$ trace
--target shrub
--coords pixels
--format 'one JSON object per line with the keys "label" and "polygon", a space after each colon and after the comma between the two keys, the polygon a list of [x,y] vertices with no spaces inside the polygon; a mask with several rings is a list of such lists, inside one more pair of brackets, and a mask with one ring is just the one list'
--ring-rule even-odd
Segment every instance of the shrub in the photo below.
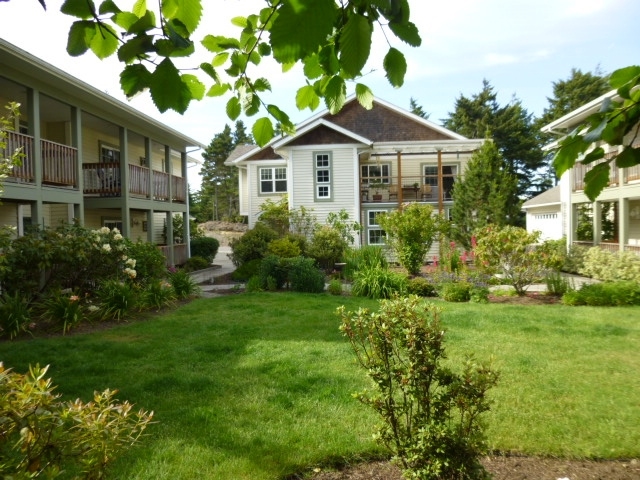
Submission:
{"label": "shrub", "polygon": [[557,296],[561,296],[569,291],[574,289],[572,285],[567,278],[563,276],[560,272],[553,271],[548,273],[545,277],[545,281],[547,290],[547,293]]}
{"label": "shrub", "polygon": [[210,265],[217,254],[220,244],[216,238],[208,237],[204,237],[195,238],[190,241],[190,248],[191,256],[194,257],[194,256],[201,257],[207,260]]}
{"label": "shrub", "polygon": [[165,278],[166,274],[166,259],[158,247],[158,246],[152,243],[139,241],[134,243],[127,240],[128,253],[131,258],[135,260],[133,267],[137,273],[136,276],[137,283],[144,283]]}
{"label": "shrub", "polygon": [[256,275],[257,276],[252,276],[247,282],[246,284],[245,291],[249,293],[254,292],[258,292],[263,291],[261,279]]}
{"label": "shrub", "polygon": [[444,330],[440,322],[440,309],[416,296],[380,301],[380,309],[374,313],[365,308],[351,313],[341,306],[337,312],[341,319],[341,331],[349,340],[358,362],[372,380],[371,389],[355,395],[360,401],[374,410],[382,420],[382,425],[377,429],[376,438],[392,452],[394,460],[401,466],[404,478],[418,478],[422,480],[489,478],[478,458],[488,450],[479,416],[490,409],[486,391],[497,384],[497,374],[487,366],[477,364],[471,356],[465,359],[461,373],[454,373],[449,365],[441,365],[446,357],[444,347]]}
{"label": "shrub", "polygon": [[343,271],[346,279],[353,280],[355,274],[358,270],[370,267],[380,267],[385,269],[388,268],[388,262],[382,247],[371,245],[370,245],[359,248],[347,248],[344,253],[345,262],[346,264]]}
{"label": "shrub", "polygon": [[239,266],[232,274],[233,280],[240,281],[247,281],[252,277],[258,275],[259,270],[262,259],[255,259],[247,262]]}
{"label": "shrub", "polygon": [[428,281],[422,277],[413,277],[408,280],[407,287],[407,293],[415,295],[422,297],[432,297],[437,295],[435,286]]}
{"label": "shrub", "polygon": [[[287,260],[274,255],[268,255],[262,259],[258,273],[262,288],[272,291],[278,290],[284,288],[288,280],[290,265]],[[271,278],[271,289],[268,284]]]}
{"label": "shrub", "polygon": [[251,260],[261,259],[268,253],[268,244],[273,240],[278,239],[278,234],[272,229],[262,223],[258,222],[253,229],[249,230],[240,237],[231,241],[230,246],[232,251],[231,255],[231,259],[234,265],[238,267]]}
{"label": "shrub", "polygon": [[298,243],[291,238],[287,237],[272,240],[268,246],[268,250],[269,254],[284,258],[291,258],[296,257],[301,255],[302,251]]}
{"label": "shrub", "polygon": [[136,307],[136,293],[131,285],[117,280],[108,280],[100,285],[96,293],[96,296],[100,304],[100,309],[104,318],[121,320],[131,311]]}
{"label": "shrub", "polygon": [[584,265],[584,258],[588,248],[580,245],[573,245],[573,244],[569,246],[568,251],[565,256],[563,265],[562,270],[569,273],[578,274],[582,269]]}
{"label": "shrub", "polygon": [[463,281],[457,282],[446,282],[439,285],[439,296],[447,302],[468,302],[471,298],[472,285],[470,283]]}
{"label": "shrub", "polygon": [[129,402],[119,402],[115,397],[117,390],[106,390],[101,393],[96,392],[92,401],[85,403],[79,399],[67,402],[60,401],[61,395],[52,393],[55,389],[50,379],[45,378],[48,367],[30,367],[28,374],[22,375],[7,369],[0,362],[0,411],[2,415],[2,434],[0,438],[0,472],[4,478],[55,478],[64,473],[75,478],[95,479],[106,478],[107,468],[120,452],[136,444],[151,421],[153,414],[142,410],[135,412]]}
{"label": "shrub", "polygon": [[169,275],[169,282],[173,289],[176,298],[181,299],[186,299],[198,295],[201,289],[186,270],[179,270]]}
{"label": "shrub", "polygon": [[289,278],[291,289],[296,292],[317,293],[323,292],[325,287],[325,276],[323,272],[317,268],[313,259],[304,257],[299,257],[290,260]]}
{"label": "shrub", "polygon": [[341,281],[337,279],[332,279],[329,283],[327,287],[327,291],[332,295],[338,296],[343,294],[343,286]]}
{"label": "shrub", "polygon": [[611,253],[598,247],[592,247],[587,250],[584,257],[583,266],[580,270],[580,274],[602,281],[613,281],[624,280],[640,282],[640,256],[628,251]]}
{"label": "shrub", "polygon": [[407,280],[406,276],[380,267],[372,267],[359,270],[355,275],[351,291],[352,295],[366,297],[374,299],[385,299],[390,298],[395,295],[405,295],[407,286]]}
{"label": "shrub", "polygon": [[60,291],[52,291],[42,304],[43,310],[43,317],[53,322],[61,324],[64,335],[83,320],[84,316],[83,310],[80,298],[77,294],[63,293]]}
{"label": "shrub", "polygon": [[18,291],[11,293],[5,292],[0,299],[0,336],[8,336],[11,340],[24,332],[28,331],[31,320],[31,308],[28,299]]}
{"label": "shrub", "polygon": [[164,280],[157,280],[147,284],[142,294],[141,308],[149,308],[158,310],[160,309],[174,304],[176,297],[172,285]]}
{"label": "shrub", "polygon": [[211,267],[211,262],[205,258],[198,256],[191,256],[185,263],[183,267],[184,271],[191,272],[201,270]]}
{"label": "shrub", "polygon": [[589,284],[583,284],[579,290],[565,293],[562,298],[562,303],[574,306],[580,305],[601,306],[621,306],[640,305],[640,284],[628,281],[619,281],[617,282],[608,282]]}
{"label": "shrub", "polygon": [[339,262],[342,257],[347,245],[346,241],[342,238],[339,231],[332,227],[328,226],[323,226],[316,230],[307,251],[308,256],[316,260],[319,266],[327,271],[333,270],[335,263]]}

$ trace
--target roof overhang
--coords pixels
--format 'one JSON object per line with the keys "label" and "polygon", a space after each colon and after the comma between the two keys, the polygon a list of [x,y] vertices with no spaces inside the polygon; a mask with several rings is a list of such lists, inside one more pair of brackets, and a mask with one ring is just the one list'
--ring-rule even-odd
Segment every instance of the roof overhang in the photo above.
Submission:
{"label": "roof overhang", "polygon": [[372,141],[355,133],[337,125],[323,118],[319,118],[313,122],[307,123],[302,127],[296,129],[295,135],[291,136],[286,136],[275,141],[272,146],[275,150],[282,148],[293,141],[320,126],[324,126],[337,132],[351,139],[356,143],[360,143],[366,145],[372,145]]}
{"label": "roof overhang", "polygon": [[549,133],[561,135],[565,135],[588,117],[599,110],[603,102],[607,99],[611,99],[616,100],[617,94],[616,90],[612,90],[560,118],[542,127],[541,130],[544,133]]}

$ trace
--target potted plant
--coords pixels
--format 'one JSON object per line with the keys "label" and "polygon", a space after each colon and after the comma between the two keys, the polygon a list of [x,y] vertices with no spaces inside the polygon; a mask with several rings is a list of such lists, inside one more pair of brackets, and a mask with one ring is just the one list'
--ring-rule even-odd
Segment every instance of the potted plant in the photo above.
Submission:
{"label": "potted plant", "polygon": [[374,190],[374,194],[372,196],[373,201],[378,202],[382,201],[382,195],[381,190],[387,188],[387,184],[382,182],[382,180],[374,180],[370,182],[369,186]]}

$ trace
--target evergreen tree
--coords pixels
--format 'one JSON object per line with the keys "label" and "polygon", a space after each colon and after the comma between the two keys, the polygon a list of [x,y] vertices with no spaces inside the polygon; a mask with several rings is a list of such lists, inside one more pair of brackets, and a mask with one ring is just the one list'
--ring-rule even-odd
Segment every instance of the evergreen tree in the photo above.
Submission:
{"label": "evergreen tree", "polygon": [[238,173],[237,168],[223,164],[237,145],[252,144],[252,137],[247,132],[243,122],[239,119],[235,124],[235,131],[232,131],[230,125],[225,125],[223,131],[215,135],[203,154],[204,162],[201,169],[202,185],[199,197],[199,211],[201,219],[226,219],[233,220],[238,214]]}
{"label": "evergreen tree", "polygon": [[[514,205],[519,203],[521,198],[528,198],[536,189],[533,183],[534,174],[543,164],[543,154],[538,142],[532,115],[524,108],[519,100],[514,97],[509,104],[501,106],[497,100],[497,95],[490,83],[485,78],[482,90],[470,97],[460,96],[455,103],[455,108],[443,122],[445,127],[469,138],[492,138],[505,163],[505,167],[509,173],[517,178],[518,187],[511,200]],[[512,224],[522,224],[523,220],[520,215],[517,219],[512,219]]]}
{"label": "evergreen tree", "polygon": [[466,167],[463,178],[454,184],[453,195],[452,220],[454,226],[451,233],[452,237],[466,248],[470,250],[472,232],[476,229],[491,224],[502,226],[514,223],[513,219],[520,216],[520,202],[512,202],[517,190],[517,178],[507,170],[502,156],[494,142],[487,140],[480,149],[473,154]]}
{"label": "evergreen tree", "polygon": [[412,97],[410,99],[410,110],[412,113],[425,119],[429,119],[430,115],[430,114],[425,111],[422,106],[418,104],[416,100]]}

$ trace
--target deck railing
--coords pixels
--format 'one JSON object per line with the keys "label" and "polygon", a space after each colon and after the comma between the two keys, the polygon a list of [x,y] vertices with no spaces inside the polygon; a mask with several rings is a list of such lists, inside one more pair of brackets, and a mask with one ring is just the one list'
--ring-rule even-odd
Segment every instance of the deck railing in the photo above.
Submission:
{"label": "deck railing", "polygon": [[180,202],[186,202],[186,197],[187,183],[184,177],[171,176],[172,186],[173,201]]}
{"label": "deck railing", "polygon": [[[596,246],[603,250],[608,251],[614,253],[620,251],[620,244],[612,242],[602,242],[596,245],[590,241],[574,241],[573,244],[579,246],[590,248]],[[640,255],[640,245],[623,244],[623,250],[633,252]]]}
{"label": "deck railing", "polygon": [[129,192],[133,195],[149,198],[150,194],[149,183],[149,176],[151,172],[149,168],[131,164],[129,164]]}
{"label": "deck railing", "polygon": [[76,148],[46,140],[41,140],[41,147],[43,167],[43,183],[60,186],[72,186],[74,187],[78,185],[77,169],[78,157],[78,152]]}
{"label": "deck railing", "polygon": [[169,201],[169,186],[170,176],[168,173],[153,171],[153,193],[154,199],[164,201]]}
{"label": "deck railing", "polygon": [[[360,182],[360,194],[362,203],[379,202],[386,202],[391,203],[400,201],[400,191],[402,198],[402,202],[420,202],[435,203],[439,201],[440,186],[438,183],[438,178],[434,176],[402,176],[400,180],[397,176],[389,176],[385,177],[361,177]],[[456,176],[454,175],[443,175],[442,180],[442,195],[444,201],[452,201],[452,191]]]}

